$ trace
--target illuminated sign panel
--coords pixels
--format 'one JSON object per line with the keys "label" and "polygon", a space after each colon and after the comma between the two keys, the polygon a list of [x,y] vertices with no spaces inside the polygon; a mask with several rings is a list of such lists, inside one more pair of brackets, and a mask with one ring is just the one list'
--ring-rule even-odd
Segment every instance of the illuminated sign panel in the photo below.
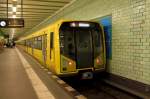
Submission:
{"label": "illuminated sign panel", "polygon": [[24,19],[20,18],[7,18],[9,19],[5,18],[0,18],[0,28],[19,28],[24,27]]}

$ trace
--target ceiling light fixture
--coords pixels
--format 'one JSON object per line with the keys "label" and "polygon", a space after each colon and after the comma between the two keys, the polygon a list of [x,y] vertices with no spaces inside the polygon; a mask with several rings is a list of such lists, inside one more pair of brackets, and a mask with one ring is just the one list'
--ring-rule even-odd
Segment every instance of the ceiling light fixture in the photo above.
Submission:
{"label": "ceiling light fixture", "polygon": [[14,38],[15,30],[16,29],[12,29],[12,32],[11,35],[12,33],[11,38],[12,40]]}
{"label": "ceiling light fixture", "polygon": [[16,15],[13,15],[12,18],[16,18]]}
{"label": "ceiling light fixture", "polygon": [[17,11],[17,7],[12,7],[12,11],[15,12]]}

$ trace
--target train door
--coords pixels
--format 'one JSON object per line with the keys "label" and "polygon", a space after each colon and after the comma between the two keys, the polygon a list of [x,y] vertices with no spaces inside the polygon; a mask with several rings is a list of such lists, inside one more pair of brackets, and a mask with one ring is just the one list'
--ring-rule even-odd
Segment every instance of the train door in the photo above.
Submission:
{"label": "train door", "polygon": [[89,68],[93,66],[93,54],[92,43],[92,39],[91,32],[89,30],[85,29],[79,29],[75,31],[76,39],[76,52],[77,68],[80,69],[85,68]]}
{"label": "train door", "polygon": [[50,35],[50,61],[52,62],[54,59],[54,55],[53,57],[54,53],[54,48],[53,50],[54,44],[53,46],[54,42],[53,43],[54,39],[54,32],[51,32]]}
{"label": "train door", "polygon": [[46,66],[47,56],[47,35],[43,35],[42,38],[42,48],[43,60],[43,61]]}

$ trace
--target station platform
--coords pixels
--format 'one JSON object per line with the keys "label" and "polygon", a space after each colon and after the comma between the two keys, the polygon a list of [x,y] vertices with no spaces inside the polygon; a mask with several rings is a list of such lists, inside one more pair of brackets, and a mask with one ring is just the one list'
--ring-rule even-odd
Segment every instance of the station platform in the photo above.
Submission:
{"label": "station platform", "polygon": [[42,67],[40,69],[40,64],[36,62],[33,58],[21,50],[19,50],[16,48],[5,48],[3,52],[0,53],[0,99],[71,99],[75,98],[71,95],[61,87],[60,86],[51,76],[48,76],[51,74],[49,71],[49,75],[41,69]]}

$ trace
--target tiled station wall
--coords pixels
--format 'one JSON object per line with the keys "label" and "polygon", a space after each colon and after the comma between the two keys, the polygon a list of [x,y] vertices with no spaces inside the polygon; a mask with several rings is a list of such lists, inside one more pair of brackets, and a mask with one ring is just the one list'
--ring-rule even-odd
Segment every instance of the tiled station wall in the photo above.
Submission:
{"label": "tiled station wall", "polygon": [[62,11],[54,17],[49,20],[51,22],[55,21],[59,19],[72,19],[87,20],[91,20],[95,18],[101,17],[112,14],[112,59],[110,62],[110,66],[109,66],[107,71],[114,74],[129,78],[130,79],[142,82],[146,84],[150,84],[150,0],[77,0],[75,3]]}

